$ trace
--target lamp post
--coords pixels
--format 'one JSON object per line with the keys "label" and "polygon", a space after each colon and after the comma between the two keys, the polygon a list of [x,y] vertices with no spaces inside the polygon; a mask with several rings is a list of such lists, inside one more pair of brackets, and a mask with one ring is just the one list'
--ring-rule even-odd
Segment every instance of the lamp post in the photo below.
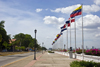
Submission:
{"label": "lamp post", "polygon": [[66,45],[64,43],[64,53],[65,51],[65,47]]}
{"label": "lamp post", "polygon": [[35,40],[34,51],[34,60],[36,60],[36,34],[37,30],[36,29],[34,30],[35,34]]}
{"label": "lamp post", "polygon": [[42,55],[43,53],[43,44],[45,43],[42,43]]}

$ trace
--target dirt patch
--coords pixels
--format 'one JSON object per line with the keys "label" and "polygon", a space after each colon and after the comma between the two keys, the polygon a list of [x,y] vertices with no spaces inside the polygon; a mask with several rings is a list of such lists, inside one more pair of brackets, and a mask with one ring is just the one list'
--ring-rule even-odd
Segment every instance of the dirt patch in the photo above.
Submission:
{"label": "dirt patch", "polygon": [[30,52],[0,52],[0,56],[3,56],[12,55],[19,54],[28,53]]}

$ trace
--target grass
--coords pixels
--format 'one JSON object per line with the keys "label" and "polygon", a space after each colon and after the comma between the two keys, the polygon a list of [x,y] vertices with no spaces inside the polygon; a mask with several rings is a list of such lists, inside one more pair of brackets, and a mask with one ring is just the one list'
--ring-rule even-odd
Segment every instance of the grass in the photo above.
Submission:
{"label": "grass", "polygon": [[18,54],[29,53],[27,52],[0,52],[0,56],[5,56]]}

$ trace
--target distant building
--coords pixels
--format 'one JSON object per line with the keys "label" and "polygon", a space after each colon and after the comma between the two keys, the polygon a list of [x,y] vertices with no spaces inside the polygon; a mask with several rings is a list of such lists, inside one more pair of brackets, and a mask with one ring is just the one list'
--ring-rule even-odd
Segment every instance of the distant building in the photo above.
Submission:
{"label": "distant building", "polygon": [[88,46],[86,46],[86,49],[88,49]]}
{"label": "distant building", "polygon": [[[15,45],[11,45],[9,50],[7,51],[14,51],[15,49]],[[16,39],[12,39],[8,41],[10,42],[8,43],[11,43],[15,41],[16,41]]]}
{"label": "distant building", "polygon": [[52,50],[52,48],[49,48],[49,50]]}
{"label": "distant building", "polygon": [[8,43],[11,43],[15,41],[16,41],[16,39],[12,39],[8,41],[10,42]]}
{"label": "distant building", "polygon": [[94,46],[92,46],[92,49],[94,49]]}

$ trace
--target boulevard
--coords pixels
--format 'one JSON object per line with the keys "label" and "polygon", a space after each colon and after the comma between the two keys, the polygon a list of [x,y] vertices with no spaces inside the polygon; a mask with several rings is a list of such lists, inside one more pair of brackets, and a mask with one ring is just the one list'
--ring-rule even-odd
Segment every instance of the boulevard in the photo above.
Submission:
{"label": "boulevard", "polygon": [[0,59],[0,66],[2,66],[6,64],[10,63],[17,60],[30,56],[34,54],[34,52],[30,52],[30,53],[19,54],[6,56],[1,56]]}

